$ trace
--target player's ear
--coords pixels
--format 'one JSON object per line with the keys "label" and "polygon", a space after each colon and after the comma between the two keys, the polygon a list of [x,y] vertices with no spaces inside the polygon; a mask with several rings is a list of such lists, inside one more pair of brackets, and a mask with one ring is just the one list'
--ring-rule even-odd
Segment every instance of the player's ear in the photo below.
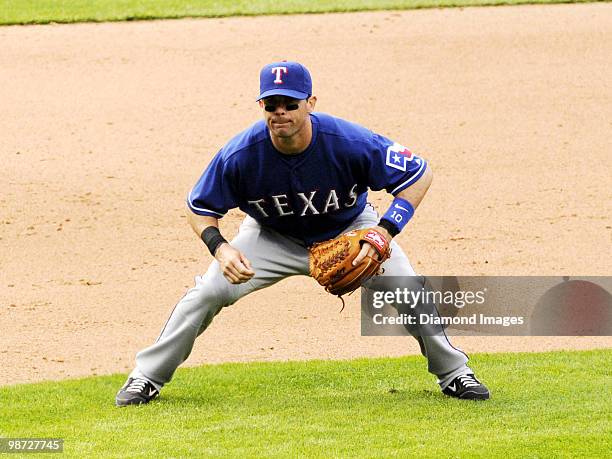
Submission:
{"label": "player's ear", "polygon": [[316,103],[317,99],[316,96],[311,96],[307,101],[307,109],[310,114],[314,110]]}
{"label": "player's ear", "polygon": [[262,108],[264,107],[264,103],[263,100],[260,99],[258,102],[258,103],[261,109]]}

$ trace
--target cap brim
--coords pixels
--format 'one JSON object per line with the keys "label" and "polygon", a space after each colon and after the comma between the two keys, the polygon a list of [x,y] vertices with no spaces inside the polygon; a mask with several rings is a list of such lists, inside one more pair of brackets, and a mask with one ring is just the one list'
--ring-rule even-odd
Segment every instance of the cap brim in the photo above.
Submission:
{"label": "cap brim", "polygon": [[309,95],[305,93],[297,91],[284,89],[273,89],[265,92],[261,94],[256,100],[257,101],[269,97],[277,95],[287,96],[292,98],[301,100],[303,99],[307,99]]}

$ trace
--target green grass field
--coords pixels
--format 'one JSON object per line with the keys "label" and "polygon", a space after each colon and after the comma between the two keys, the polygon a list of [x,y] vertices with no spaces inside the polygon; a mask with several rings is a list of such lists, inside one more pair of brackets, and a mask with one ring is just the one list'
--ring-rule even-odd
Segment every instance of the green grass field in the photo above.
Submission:
{"label": "green grass field", "polygon": [[53,22],[61,23],[135,20],[194,17],[219,17],[243,15],[314,13],[379,10],[466,6],[532,4],[539,3],[578,3],[586,0],[317,0],[288,0],[281,2],[274,0],[199,0],[58,0],[0,0],[0,24],[41,24]]}
{"label": "green grass field", "polygon": [[533,354],[494,354],[473,356],[471,362],[493,393],[492,399],[485,402],[461,401],[443,396],[425,368],[425,360],[420,357],[275,363],[226,364],[179,370],[173,382],[162,391],[162,396],[148,406],[114,408],[114,394],[124,381],[124,375],[5,387],[0,389],[0,437],[64,437],[64,454],[70,457],[184,457],[190,455],[224,457],[402,457],[605,457],[612,448],[612,429],[610,409],[612,349],[583,352],[560,352]]}

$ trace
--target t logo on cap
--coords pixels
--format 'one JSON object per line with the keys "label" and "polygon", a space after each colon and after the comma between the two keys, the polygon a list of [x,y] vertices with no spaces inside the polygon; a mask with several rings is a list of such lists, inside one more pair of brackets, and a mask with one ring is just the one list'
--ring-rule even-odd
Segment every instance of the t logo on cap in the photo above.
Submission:
{"label": "t logo on cap", "polygon": [[312,83],[309,71],[301,64],[297,62],[285,61],[280,61],[269,64],[263,67],[260,73],[260,94],[257,100],[259,100],[276,95],[284,96],[300,100],[307,99],[312,93]]}
{"label": "t logo on cap", "polygon": [[282,78],[282,73],[287,73],[287,67],[282,66],[284,67],[276,67],[272,68],[272,73],[276,73],[276,78],[274,81],[275,84],[281,84],[283,83]]}

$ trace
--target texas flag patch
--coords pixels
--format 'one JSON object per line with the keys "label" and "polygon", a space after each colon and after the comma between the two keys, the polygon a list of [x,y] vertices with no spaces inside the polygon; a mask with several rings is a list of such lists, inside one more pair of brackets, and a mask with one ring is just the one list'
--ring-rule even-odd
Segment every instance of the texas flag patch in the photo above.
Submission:
{"label": "texas flag patch", "polygon": [[386,165],[405,172],[407,169],[407,163],[412,160],[414,156],[412,152],[405,147],[395,142],[387,148],[386,157]]}

